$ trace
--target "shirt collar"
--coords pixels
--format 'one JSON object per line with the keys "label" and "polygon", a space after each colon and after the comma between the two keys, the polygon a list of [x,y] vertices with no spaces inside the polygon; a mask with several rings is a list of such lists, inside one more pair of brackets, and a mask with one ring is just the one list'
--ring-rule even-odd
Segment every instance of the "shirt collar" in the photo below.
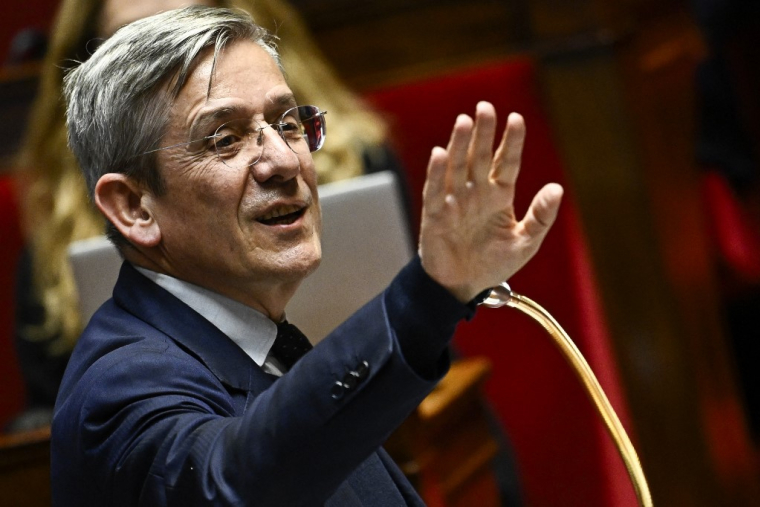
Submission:
{"label": "shirt collar", "polygon": [[155,272],[141,267],[135,266],[137,270],[149,279],[172,294],[210,322],[233,341],[259,366],[263,366],[269,352],[277,335],[277,326],[273,321],[260,312],[243,304],[204,288],[165,274]]}

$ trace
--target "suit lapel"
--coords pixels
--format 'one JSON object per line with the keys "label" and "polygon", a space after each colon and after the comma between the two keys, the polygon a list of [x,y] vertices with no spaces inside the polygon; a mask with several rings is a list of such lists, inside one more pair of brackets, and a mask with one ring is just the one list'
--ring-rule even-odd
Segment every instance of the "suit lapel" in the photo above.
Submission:
{"label": "suit lapel", "polygon": [[124,262],[113,295],[116,304],[165,334],[204,363],[209,370],[222,382],[230,387],[241,390],[259,392],[272,384],[275,378],[263,372],[243,350],[210,322],[167,291],[145,277],[127,262]]}

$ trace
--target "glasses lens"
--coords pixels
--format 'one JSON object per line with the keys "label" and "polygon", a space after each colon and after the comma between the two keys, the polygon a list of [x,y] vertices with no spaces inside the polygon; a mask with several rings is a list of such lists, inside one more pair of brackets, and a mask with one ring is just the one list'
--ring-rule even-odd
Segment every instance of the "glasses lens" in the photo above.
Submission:
{"label": "glasses lens", "polygon": [[326,132],[326,127],[324,113],[314,106],[301,106],[296,108],[300,119],[302,135],[307,144],[309,152],[314,152],[320,149],[324,143]]}
{"label": "glasses lens", "polygon": [[224,164],[230,167],[243,167],[254,164],[260,159],[263,152],[262,126],[253,119],[246,118],[233,120],[225,123],[218,127],[212,138],[217,155]]}
{"label": "glasses lens", "polygon": [[325,133],[325,128],[324,113],[314,106],[299,106],[286,111],[275,125],[282,137],[293,151],[297,153],[314,152],[320,149],[324,143]]}
{"label": "glasses lens", "polygon": [[272,127],[280,136],[291,150],[296,153],[314,152],[320,149],[324,143],[326,132],[324,113],[314,106],[298,106],[288,110],[273,124],[263,124],[249,118],[232,120],[221,125],[212,137],[217,156],[225,165],[235,168],[243,167],[252,165],[259,161],[264,151],[265,129]]}

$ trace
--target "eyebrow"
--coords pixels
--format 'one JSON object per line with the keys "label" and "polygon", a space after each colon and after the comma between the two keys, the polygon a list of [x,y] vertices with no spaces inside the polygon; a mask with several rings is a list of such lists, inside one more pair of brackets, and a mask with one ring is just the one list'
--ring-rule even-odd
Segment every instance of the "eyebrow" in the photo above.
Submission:
{"label": "eyebrow", "polygon": [[226,106],[206,111],[199,114],[193,121],[189,129],[189,140],[194,140],[201,139],[209,135],[208,132],[209,127],[224,120],[240,117],[246,114],[245,107],[236,105],[234,106]]}
{"label": "eyebrow", "polygon": [[267,97],[269,103],[273,103],[277,106],[296,106],[297,104],[295,97],[293,93],[288,93],[284,94],[277,95],[273,101]]}
{"label": "eyebrow", "polygon": [[[244,105],[231,105],[209,110],[201,113],[194,119],[189,129],[189,140],[195,140],[204,138],[208,136],[208,131],[210,126],[226,120],[243,117],[251,115],[249,108]],[[290,93],[277,95],[273,100],[267,97],[267,110],[273,105],[278,109],[285,107],[293,107],[297,105],[294,94]]]}

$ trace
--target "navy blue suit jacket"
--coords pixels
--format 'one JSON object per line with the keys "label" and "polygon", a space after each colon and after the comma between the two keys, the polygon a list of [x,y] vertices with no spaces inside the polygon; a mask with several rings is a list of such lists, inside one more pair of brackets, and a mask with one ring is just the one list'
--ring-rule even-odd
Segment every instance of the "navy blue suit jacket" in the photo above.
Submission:
{"label": "navy blue suit jacket", "polygon": [[[431,390],[439,378],[422,378],[405,361],[387,314],[383,295],[374,299],[310,351],[281,379],[264,373],[236,344],[193,310],[125,263],[111,299],[96,313],[82,335],[71,358],[57,400],[52,432],[52,485],[55,506],[145,505],[370,506],[422,505],[421,499],[381,448],[381,444]],[[448,365],[446,359],[435,375],[442,375]]]}

